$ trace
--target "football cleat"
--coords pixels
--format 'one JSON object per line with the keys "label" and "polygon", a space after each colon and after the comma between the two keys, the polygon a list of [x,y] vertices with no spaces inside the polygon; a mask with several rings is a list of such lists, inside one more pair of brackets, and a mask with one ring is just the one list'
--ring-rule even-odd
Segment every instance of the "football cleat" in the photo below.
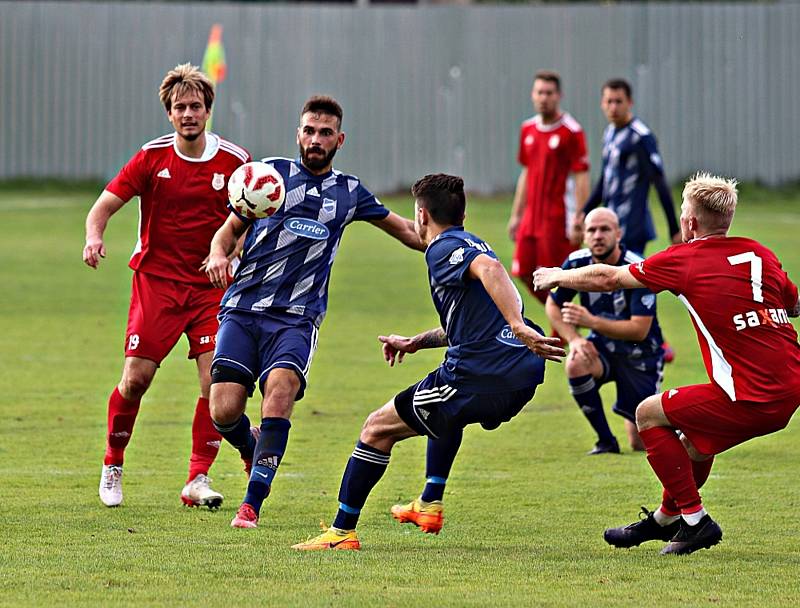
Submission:
{"label": "football cleat", "polygon": [[605,442],[599,441],[595,444],[594,448],[587,453],[587,455],[612,454],[620,454],[620,449],[617,441],[614,437],[611,442]]}
{"label": "football cleat", "polygon": [[302,551],[331,550],[360,550],[361,546],[355,530],[346,531],[331,527],[326,529],[318,536],[307,541],[295,544],[291,548]]}
{"label": "football cleat", "polygon": [[671,540],[679,530],[680,522],[676,521],[665,526],[658,525],[652,513],[642,506],[641,512],[645,517],[634,523],[623,527],[608,529],[604,531],[604,540],[609,544],[619,548],[630,548],[651,540],[660,540],[666,542]]}
{"label": "football cleat", "polygon": [[721,541],[723,535],[722,530],[718,524],[706,513],[697,525],[691,526],[681,519],[678,531],[668,544],[662,549],[661,554],[685,555],[701,549],[707,549],[717,544]]}
{"label": "football cleat", "polygon": [[99,489],[99,496],[104,505],[108,507],[115,507],[121,504],[123,500],[122,485],[121,481],[123,470],[121,465],[103,465]]}
{"label": "football cleat", "polygon": [[210,488],[210,480],[205,474],[199,474],[192,480],[185,485],[181,493],[181,500],[185,505],[193,507],[205,506],[212,510],[219,508],[223,501],[223,495]]}
{"label": "football cleat", "polygon": [[393,518],[401,523],[412,523],[418,527],[425,533],[439,534],[443,526],[443,505],[442,501],[432,501],[428,503],[423,502],[419,497],[410,503],[403,505],[399,504],[395,505],[391,508],[391,514]]}
{"label": "football cleat", "polygon": [[257,527],[259,517],[251,505],[243,503],[238,510],[230,525],[234,528],[242,528],[244,529]]}
{"label": "football cleat", "polygon": [[[248,459],[243,458],[244,466],[244,470],[249,479],[252,469],[252,458]],[[255,439],[256,443],[260,437],[261,432],[260,427],[256,426],[250,426],[250,432],[251,436]]]}

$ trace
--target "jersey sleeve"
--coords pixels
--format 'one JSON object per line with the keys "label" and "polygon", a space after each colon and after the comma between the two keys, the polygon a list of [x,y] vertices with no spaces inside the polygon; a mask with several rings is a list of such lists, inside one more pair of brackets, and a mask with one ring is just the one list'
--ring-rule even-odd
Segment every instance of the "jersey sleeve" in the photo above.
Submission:
{"label": "jersey sleeve", "polygon": [[431,277],[437,284],[448,286],[464,286],[469,280],[469,267],[473,260],[484,252],[461,239],[452,237],[438,240],[430,245],[425,255]]}
{"label": "jersey sleeve", "polygon": [[117,175],[107,185],[105,189],[114,194],[124,201],[129,201],[133,196],[142,194],[146,188],[149,177],[147,171],[146,155],[145,150],[140,149],[122,168]]}
{"label": "jersey sleeve", "polygon": [[386,218],[389,214],[389,209],[384,206],[373,194],[359,183],[356,189],[357,202],[356,211],[353,219],[359,221],[380,220]]}
{"label": "jersey sleeve", "polygon": [[649,133],[641,137],[640,143],[643,159],[647,168],[648,174],[652,179],[656,176],[664,176],[664,172],[663,161],[658,148],[656,140],[652,133]]}
{"label": "jersey sleeve", "polygon": [[588,171],[590,167],[587,147],[584,133],[582,130],[574,133],[572,151],[569,170],[571,173],[575,173]]}
{"label": "jersey sleeve", "polygon": [[654,317],[656,314],[656,297],[654,293],[648,289],[639,288],[631,290],[630,311],[630,316],[643,316]]}
{"label": "jersey sleeve", "polygon": [[528,167],[528,160],[527,156],[525,152],[526,147],[524,145],[525,134],[525,130],[524,126],[520,127],[519,140],[517,156],[517,160],[520,165],[524,167]]}
{"label": "jersey sleeve", "polygon": [[668,290],[676,294],[683,293],[687,278],[687,271],[691,263],[691,253],[685,244],[673,246],[642,261],[629,265],[628,268],[632,275],[652,292],[657,293]]}

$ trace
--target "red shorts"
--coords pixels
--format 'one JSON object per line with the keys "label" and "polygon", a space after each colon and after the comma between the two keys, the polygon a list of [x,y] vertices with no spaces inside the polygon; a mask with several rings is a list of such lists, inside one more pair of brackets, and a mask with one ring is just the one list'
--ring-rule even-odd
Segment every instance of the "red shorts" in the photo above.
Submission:
{"label": "red shorts", "polygon": [[187,335],[189,342],[189,358],[195,358],[205,352],[214,351],[218,322],[216,317],[224,290],[215,288],[181,283],[142,272],[134,272],[125,346],[125,357],[140,357],[160,363],[174,347],[183,332]]}
{"label": "red shorts", "polygon": [[755,437],[766,435],[785,428],[800,403],[800,392],[796,391],[782,396],[771,402],[731,401],[725,392],[716,385],[711,383],[681,387],[663,392],[661,402],[665,415],[671,424],[685,434],[699,452],[710,455],[719,453]]}
{"label": "red shorts", "polygon": [[533,273],[538,267],[560,267],[568,256],[575,248],[568,239],[552,237],[544,238],[522,237],[517,239],[512,264],[512,274],[529,283]]}

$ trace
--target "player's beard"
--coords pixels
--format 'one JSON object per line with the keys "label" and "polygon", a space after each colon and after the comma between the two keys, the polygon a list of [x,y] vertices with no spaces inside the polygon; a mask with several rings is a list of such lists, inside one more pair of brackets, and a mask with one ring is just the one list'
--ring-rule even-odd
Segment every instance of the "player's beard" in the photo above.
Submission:
{"label": "player's beard", "polygon": [[599,253],[595,253],[593,248],[592,251],[592,255],[597,261],[602,262],[609,258],[616,249],[617,245],[616,240],[603,251]]}
{"label": "player's beard", "polygon": [[305,167],[313,171],[319,171],[327,167],[331,164],[334,157],[338,149],[335,147],[328,153],[324,155],[324,150],[320,147],[313,148],[316,152],[318,150],[323,152],[323,156],[316,156],[311,159],[308,155],[308,151],[312,148],[303,148],[301,144],[299,148],[302,162]]}

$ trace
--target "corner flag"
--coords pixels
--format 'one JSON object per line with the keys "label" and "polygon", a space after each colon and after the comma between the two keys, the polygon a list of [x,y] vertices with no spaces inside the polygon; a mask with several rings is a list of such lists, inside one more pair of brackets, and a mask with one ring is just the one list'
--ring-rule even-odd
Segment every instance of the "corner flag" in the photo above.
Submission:
{"label": "corner flag", "polygon": [[[222,25],[218,24],[214,24],[211,29],[207,46],[203,57],[202,66],[202,71],[206,73],[215,85],[219,84],[225,79],[227,68],[225,60],[225,53],[222,41]],[[213,116],[209,118],[206,126],[207,130],[211,130]]]}

